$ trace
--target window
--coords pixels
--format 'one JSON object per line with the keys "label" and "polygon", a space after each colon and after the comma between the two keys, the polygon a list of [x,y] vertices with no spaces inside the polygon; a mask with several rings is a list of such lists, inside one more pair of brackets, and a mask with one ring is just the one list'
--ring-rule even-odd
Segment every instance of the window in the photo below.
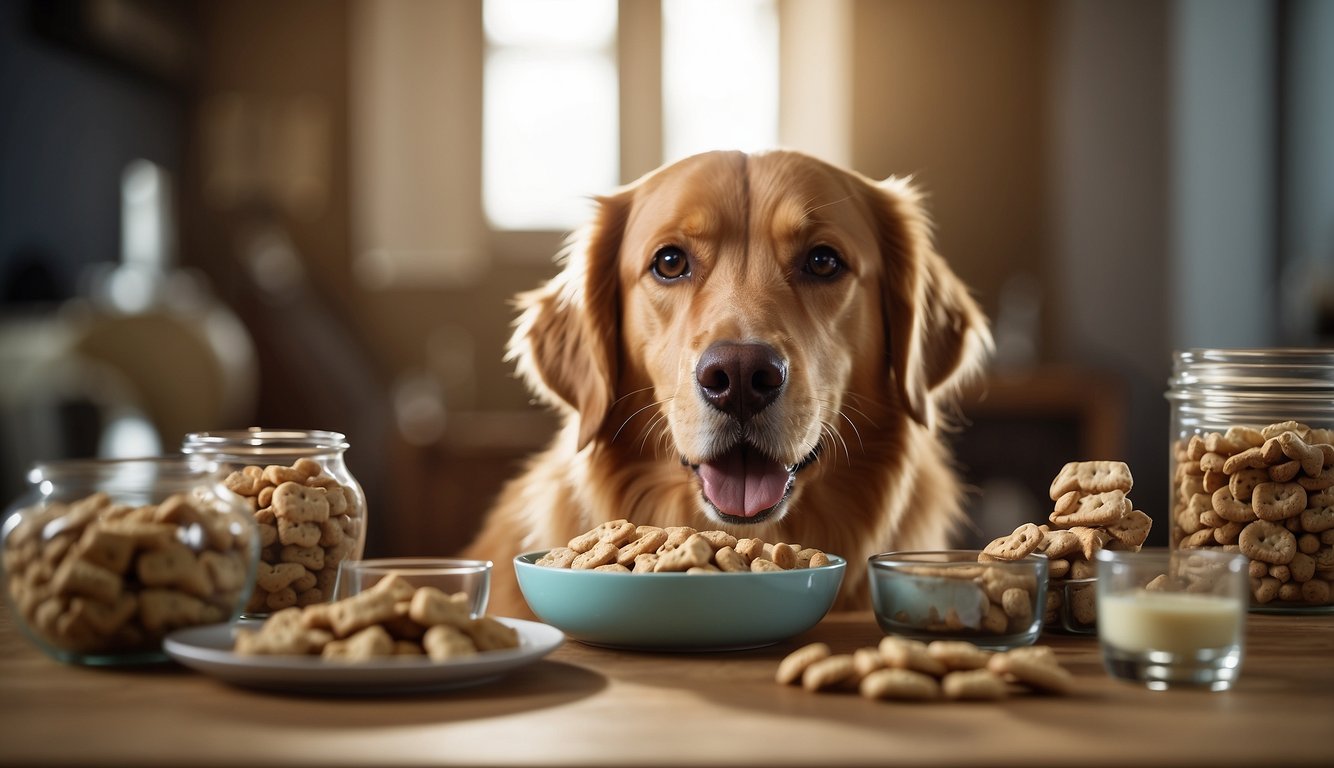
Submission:
{"label": "window", "polygon": [[619,113],[616,56],[617,0],[485,0],[484,25],[487,42],[483,96],[483,193],[486,215],[495,228],[515,230],[565,229],[588,216],[588,196],[609,190],[619,183]]}
{"label": "window", "polygon": [[717,149],[758,150],[778,145],[779,63],[777,0],[663,0],[663,43],[664,161],[672,161],[698,152]]}
{"label": "window", "polygon": [[[618,97],[617,0],[485,0],[484,17],[487,48],[484,89],[483,190],[487,219],[499,230],[567,230],[587,218],[589,196],[610,190],[621,182],[619,153],[622,124]],[[661,82],[629,84],[662,93],[662,144],[656,164],[703,151],[726,148],[753,150],[775,146],[778,140],[778,21],[776,0],[661,0]],[[627,57],[645,54],[628,50]]]}
{"label": "window", "polygon": [[[352,233],[359,281],[376,289],[431,286],[470,286],[486,279],[494,263],[548,261],[561,235],[588,220],[591,196],[603,194],[670,159],[713,148],[759,149],[779,143],[779,3],[775,0],[475,0],[448,2],[410,0],[355,0],[350,4]],[[783,118],[782,139],[787,146],[818,149],[841,125],[846,78],[830,64],[839,62],[821,30],[846,15],[846,0],[784,0],[782,21],[803,33],[783,85],[784,100],[807,107]]]}

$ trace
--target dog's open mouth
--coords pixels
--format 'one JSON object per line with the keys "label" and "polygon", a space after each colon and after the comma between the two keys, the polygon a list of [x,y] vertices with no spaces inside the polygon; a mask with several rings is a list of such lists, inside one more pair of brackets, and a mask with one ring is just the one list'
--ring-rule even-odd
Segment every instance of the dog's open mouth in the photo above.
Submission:
{"label": "dog's open mouth", "polygon": [[815,459],[818,449],[796,465],[786,466],[769,457],[750,444],[742,442],[726,452],[708,461],[690,465],[700,478],[703,495],[707,501],[725,520],[742,524],[753,524],[768,518],[792,492],[797,472]]}

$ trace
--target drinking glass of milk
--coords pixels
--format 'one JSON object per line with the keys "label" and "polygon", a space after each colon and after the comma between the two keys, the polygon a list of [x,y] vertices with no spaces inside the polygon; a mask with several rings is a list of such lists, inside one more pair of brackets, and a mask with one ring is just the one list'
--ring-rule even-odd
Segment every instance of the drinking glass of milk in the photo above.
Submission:
{"label": "drinking glass of milk", "polygon": [[1195,687],[1218,691],[1230,689],[1238,677],[1242,663],[1249,590],[1247,556],[1213,549],[1175,550],[1147,547],[1139,552],[1104,550],[1097,554],[1097,627],[1104,665],[1111,676],[1141,683],[1155,691],[1172,687]]}

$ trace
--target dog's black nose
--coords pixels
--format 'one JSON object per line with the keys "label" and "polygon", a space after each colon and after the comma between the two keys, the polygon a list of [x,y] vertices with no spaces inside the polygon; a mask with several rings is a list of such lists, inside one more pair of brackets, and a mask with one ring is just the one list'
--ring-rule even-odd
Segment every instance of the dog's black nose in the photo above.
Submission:
{"label": "dog's black nose", "polygon": [[696,378],[703,396],[712,406],[742,421],[746,420],[762,411],[778,397],[786,383],[786,363],[771,346],[759,343],[716,342],[704,351],[696,366]]}

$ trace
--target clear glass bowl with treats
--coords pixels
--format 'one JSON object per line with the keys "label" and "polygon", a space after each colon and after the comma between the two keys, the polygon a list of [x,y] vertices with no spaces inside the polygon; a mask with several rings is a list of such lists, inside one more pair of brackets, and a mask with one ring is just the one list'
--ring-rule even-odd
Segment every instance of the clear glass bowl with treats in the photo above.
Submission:
{"label": "clear glass bowl with treats", "polygon": [[246,430],[191,433],[185,437],[181,450],[186,454],[208,456],[223,466],[225,485],[244,499],[259,529],[260,558],[253,591],[245,606],[245,617],[254,619],[290,607],[330,602],[341,562],[362,557],[367,529],[367,507],[364,492],[347,467],[344,455],[350,446],[343,434],[329,431],[254,428]]}
{"label": "clear glass bowl with treats", "polygon": [[1048,583],[1048,558],[1033,552],[1011,560],[992,559],[977,550],[895,551],[874,555],[867,561],[872,605],[878,625],[888,634],[926,642],[934,640],[966,640],[984,649],[1003,650],[1034,644],[1040,633]]}
{"label": "clear glass bowl with treats", "polygon": [[72,460],[37,463],[27,475],[28,490],[8,508],[3,525],[3,558],[6,593],[12,613],[24,634],[46,653],[62,662],[91,665],[138,664],[166,661],[161,642],[168,633],[182,628],[229,621],[239,615],[254,583],[258,553],[258,530],[244,502],[225,487],[220,469],[214,462],[178,457],[138,459]]}

